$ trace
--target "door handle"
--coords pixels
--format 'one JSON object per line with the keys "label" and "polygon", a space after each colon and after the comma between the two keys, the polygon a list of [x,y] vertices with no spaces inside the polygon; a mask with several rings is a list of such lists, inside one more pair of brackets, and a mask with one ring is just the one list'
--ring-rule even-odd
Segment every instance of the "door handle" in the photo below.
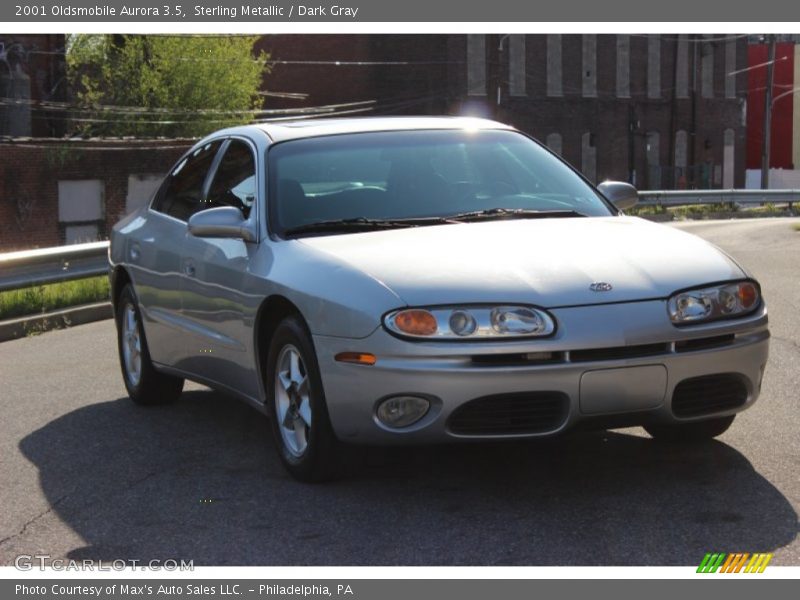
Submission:
{"label": "door handle", "polygon": [[196,269],[194,264],[192,263],[186,263],[184,266],[184,271],[187,276],[194,277],[196,273]]}

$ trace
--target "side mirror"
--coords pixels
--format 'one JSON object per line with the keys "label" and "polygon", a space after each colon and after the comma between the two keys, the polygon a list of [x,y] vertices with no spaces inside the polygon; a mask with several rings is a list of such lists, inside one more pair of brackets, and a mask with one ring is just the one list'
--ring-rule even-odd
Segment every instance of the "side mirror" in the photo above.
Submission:
{"label": "side mirror", "polygon": [[607,181],[598,185],[598,190],[620,210],[625,210],[634,207],[638,202],[638,193],[635,187],[628,183],[611,181]]}
{"label": "side mirror", "polygon": [[223,238],[239,238],[249,242],[255,241],[255,234],[250,228],[241,211],[237,208],[229,206],[221,206],[199,211],[191,216],[188,222],[188,229],[191,234],[198,237]]}

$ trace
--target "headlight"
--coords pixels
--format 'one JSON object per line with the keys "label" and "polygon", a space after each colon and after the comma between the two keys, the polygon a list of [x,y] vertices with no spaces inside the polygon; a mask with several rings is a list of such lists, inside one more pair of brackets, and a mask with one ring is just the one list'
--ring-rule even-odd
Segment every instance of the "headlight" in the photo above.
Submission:
{"label": "headlight", "polygon": [[390,331],[400,336],[421,339],[453,340],[532,337],[541,337],[551,335],[555,330],[555,320],[543,310],[527,306],[499,305],[497,306],[459,306],[403,309],[387,314],[384,318],[384,325]]}
{"label": "headlight", "polygon": [[731,317],[742,316],[755,310],[760,303],[760,293],[756,283],[749,281],[743,281],[730,284],[713,286],[680,292],[672,296],[668,302],[668,312],[671,320],[675,325],[706,322]]}

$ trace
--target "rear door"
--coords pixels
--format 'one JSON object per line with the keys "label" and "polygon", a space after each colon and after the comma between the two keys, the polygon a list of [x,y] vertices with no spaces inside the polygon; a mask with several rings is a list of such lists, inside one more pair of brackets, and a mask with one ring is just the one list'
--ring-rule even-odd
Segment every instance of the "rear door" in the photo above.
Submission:
{"label": "rear door", "polygon": [[[259,244],[240,239],[200,238],[187,233],[181,261],[183,274],[182,288],[183,314],[188,323],[189,343],[186,370],[201,374],[204,379],[255,399],[259,396],[257,374],[255,370],[253,326],[262,295],[256,292],[257,281],[250,273],[250,262]],[[231,137],[225,144],[204,192],[203,207],[234,206],[255,226],[259,204],[257,200],[259,186],[256,146],[245,138]]]}
{"label": "rear door", "polygon": [[139,303],[143,316],[145,331],[152,360],[161,364],[178,367],[186,356],[186,320],[182,317],[181,282],[184,267],[181,262],[186,238],[188,217],[202,207],[202,193],[206,179],[215,157],[222,145],[222,141],[212,141],[196,149],[179,161],[162,185],[147,215],[147,223],[136,238],[129,241],[127,251]]}

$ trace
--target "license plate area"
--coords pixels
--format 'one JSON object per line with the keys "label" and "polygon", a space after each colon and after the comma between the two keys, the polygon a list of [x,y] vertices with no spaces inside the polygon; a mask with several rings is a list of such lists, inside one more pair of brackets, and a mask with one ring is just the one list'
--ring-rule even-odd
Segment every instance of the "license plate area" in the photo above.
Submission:
{"label": "license plate area", "polygon": [[581,375],[579,404],[581,413],[591,415],[631,412],[656,408],[663,404],[667,385],[667,368],[663,365],[645,365],[632,367],[594,370],[585,372]]}

